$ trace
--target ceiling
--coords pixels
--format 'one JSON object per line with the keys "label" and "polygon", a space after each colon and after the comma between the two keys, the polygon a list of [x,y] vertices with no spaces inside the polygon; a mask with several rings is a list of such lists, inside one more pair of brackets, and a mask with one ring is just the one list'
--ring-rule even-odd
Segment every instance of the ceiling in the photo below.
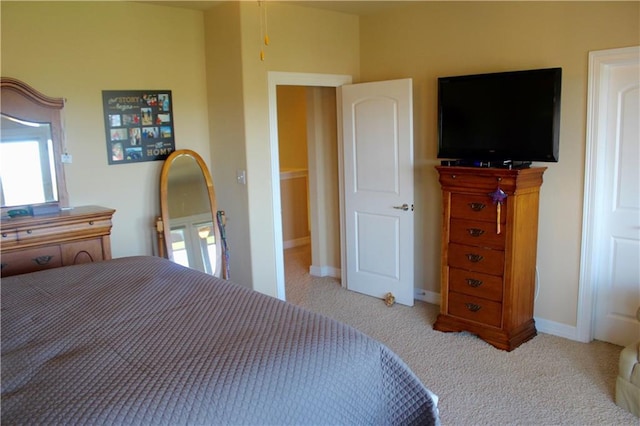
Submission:
{"label": "ceiling", "polygon": [[[344,1],[310,0],[280,0],[296,5],[317,8],[362,16],[398,7],[406,3],[405,1],[384,1],[358,0]],[[205,10],[225,2],[225,0],[189,1],[161,1],[142,1],[147,3],[198,10]],[[251,1],[249,0],[231,0],[234,1]]]}

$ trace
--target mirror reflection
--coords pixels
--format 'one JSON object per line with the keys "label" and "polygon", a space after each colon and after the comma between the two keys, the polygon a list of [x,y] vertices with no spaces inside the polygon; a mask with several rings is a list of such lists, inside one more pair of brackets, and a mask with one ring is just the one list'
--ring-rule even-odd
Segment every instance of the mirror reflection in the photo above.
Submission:
{"label": "mirror reflection", "polygon": [[24,82],[11,77],[0,77],[0,196],[2,217],[13,211],[20,211],[37,206],[50,209],[66,208],[69,204],[62,158],[63,146],[62,112],[64,108],[64,99],[50,97],[41,93]]}
{"label": "mirror reflection", "polygon": [[164,163],[161,179],[161,198],[162,218],[164,229],[164,238],[169,258],[179,264],[217,276],[221,276],[221,247],[216,217],[216,205],[212,182],[207,168],[203,161],[194,151],[180,150],[171,154]]}
{"label": "mirror reflection", "polygon": [[8,207],[51,202],[58,202],[58,197],[51,126],[49,123],[36,123],[22,120],[0,113],[0,196],[3,207]]}

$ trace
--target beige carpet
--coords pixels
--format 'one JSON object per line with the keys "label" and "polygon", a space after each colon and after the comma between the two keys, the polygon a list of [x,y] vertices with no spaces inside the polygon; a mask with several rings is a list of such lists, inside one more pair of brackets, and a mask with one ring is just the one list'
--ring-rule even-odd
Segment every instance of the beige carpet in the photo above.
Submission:
{"label": "beige carpet", "polygon": [[385,344],[400,356],[420,378],[426,386],[440,397],[439,408],[443,425],[638,425],[640,420],[616,405],[614,399],[619,354],[622,347],[598,341],[585,344],[546,334],[540,334],[511,352],[502,351],[467,333],[441,333],[431,328],[440,307],[419,301],[412,307],[397,305],[388,308],[382,300],[345,290],[336,279],[311,277],[308,273],[310,258],[309,245],[285,250],[286,280],[286,296],[288,301],[351,325]]}

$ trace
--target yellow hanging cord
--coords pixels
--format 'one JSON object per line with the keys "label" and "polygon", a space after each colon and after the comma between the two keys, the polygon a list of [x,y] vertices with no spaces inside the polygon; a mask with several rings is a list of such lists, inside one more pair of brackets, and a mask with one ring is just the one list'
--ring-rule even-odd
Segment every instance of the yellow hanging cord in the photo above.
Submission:
{"label": "yellow hanging cord", "polygon": [[269,45],[268,27],[267,8],[267,3],[265,0],[264,5],[263,13],[264,31],[264,45],[267,46]]}
{"label": "yellow hanging cord", "polygon": [[260,34],[261,38],[260,43],[260,60],[263,61],[265,60],[265,51],[263,46],[268,46],[270,41],[267,31],[267,8],[265,0],[259,0],[258,5],[260,8],[259,18],[260,24]]}

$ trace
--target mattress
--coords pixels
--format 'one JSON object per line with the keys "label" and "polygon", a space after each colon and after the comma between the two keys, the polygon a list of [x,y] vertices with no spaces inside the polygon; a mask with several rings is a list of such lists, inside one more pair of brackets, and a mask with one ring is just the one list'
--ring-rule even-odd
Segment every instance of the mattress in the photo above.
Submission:
{"label": "mattress", "polygon": [[3,278],[1,283],[2,335],[2,424],[270,424],[274,425],[297,424],[438,424],[437,399],[398,356],[379,342],[349,326],[230,282],[154,257],[136,256],[66,267]]}

